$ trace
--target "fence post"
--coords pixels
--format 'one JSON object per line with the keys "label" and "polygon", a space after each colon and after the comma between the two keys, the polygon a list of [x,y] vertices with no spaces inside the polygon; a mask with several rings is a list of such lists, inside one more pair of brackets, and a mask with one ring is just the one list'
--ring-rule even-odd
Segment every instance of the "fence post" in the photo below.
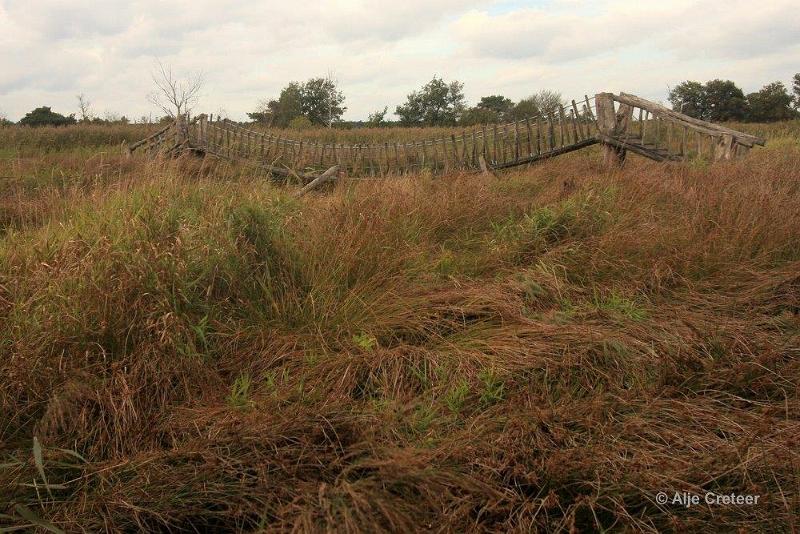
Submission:
{"label": "fence post", "polygon": [[734,139],[732,135],[728,134],[724,134],[716,139],[714,150],[714,161],[731,160],[734,152]]}
{"label": "fence post", "polygon": [[201,114],[198,118],[198,140],[197,140],[199,147],[204,148],[208,148],[207,132],[208,130],[208,116],[205,114]]}
{"label": "fence post", "polygon": [[176,131],[175,136],[175,142],[176,146],[181,145],[187,141],[188,141],[188,125],[187,116],[181,114],[176,115],[175,124]]}
{"label": "fence post", "polygon": [[[595,98],[596,106],[596,112],[598,129],[601,134],[611,137],[616,137],[626,132],[628,128],[633,110],[630,106],[623,104],[619,105],[619,110],[615,112],[614,106],[613,93],[598,93]],[[601,142],[604,164],[608,166],[621,166],[624,162],[626,154],[626,150],[602,141]]]}

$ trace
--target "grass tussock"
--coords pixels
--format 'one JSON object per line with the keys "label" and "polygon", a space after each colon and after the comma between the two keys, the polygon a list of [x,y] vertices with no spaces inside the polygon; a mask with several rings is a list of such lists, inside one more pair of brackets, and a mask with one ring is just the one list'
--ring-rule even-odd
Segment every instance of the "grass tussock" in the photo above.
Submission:
{"label": "grass tussock", "polygon": [[[439,530],[443,531],[742,530],[796,530],[800,505],[800,464],[798,459],[800,344],[800,148],[791,138],[736,162],[704,167],[664,166],[631,158],[624,171],[602,171],[592,153],[578,154],[499,177],[423,177],[342,183],[326,194],[297,200],[248,171],[191,161],[164,162],[79,160],[69,151],[32,161],[4,162],[12,176],[4,183],[0,270],[0,525],[74,531]],[[658,491],[762,495],[758,505],[680,506],[655,502]]]}

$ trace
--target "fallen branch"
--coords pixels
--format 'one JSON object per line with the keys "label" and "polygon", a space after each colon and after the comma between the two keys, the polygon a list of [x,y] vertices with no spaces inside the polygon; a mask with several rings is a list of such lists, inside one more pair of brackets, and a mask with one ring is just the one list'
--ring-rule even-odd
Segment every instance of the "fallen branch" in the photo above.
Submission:
{"label": "fallen branch", "polygon": [[336,177],[336,174],[338,170],[338,165],[335,165],[326,170],[324,173],[317,177],[297,192],[294,196],[299,197],[304,195],[310,191],[317,188],[326,182]]}

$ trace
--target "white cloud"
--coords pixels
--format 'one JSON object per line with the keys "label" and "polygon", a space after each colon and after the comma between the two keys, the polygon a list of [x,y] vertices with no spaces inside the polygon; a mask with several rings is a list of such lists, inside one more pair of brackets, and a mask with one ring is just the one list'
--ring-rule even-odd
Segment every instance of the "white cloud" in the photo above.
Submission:
{"label": "white cloud", "polygon": [[616,0],[600,2],[555,1],[545,7],[523,8],[500,14],[492,14],[487,10],[472,10],[453,23],[453,31],[467,50],[474,54],[497,59],[518,59],[535,58],[554,63],[618,52],[649,44],[661,52],[677,54],[685,58],[695,57],[699,54],[710,57],[741,58],[784,52],[786,47],[800,45],[800,13],[795,0],[772,0],[756,8],[751,1],[701,1],[643,2],[639,0]]}
{"label": "white cloud", "polygon": [[623,90],[663,99],[667,85],[686,79],[732,78],[749,91],[776,79],[787,80],[799,68],[794,63],[800,49],[800,11],[791,0],[773,0],[758,5],[738,0],[681,0],[657,3],[627,0],[565,0],[482,2],[475,0],[411,0],[379,4],[362,0],[308,3],[201,0],[108,0],[100,4],[90,0],[0,0],[0,109],[15,120],[34,107],[47,104],[64,113],[76,111],[76,93],[87,93],[99,113],[108,109],[135,117],[152,111],[144,98],[151,89],[150,73],[158,57],[180,72],[205,71],[207,83],[201,107],[212,112],[222,107],[241,118],[259,99],[276,95],[287,82],[334,72],[347,98],[348,118],[363,118],[372,111],[401,104],[405,95],[435,75],[464,81],[467,96],[474,101],[484,94],[504,93],[515,100],[543,87],[558,90],[571,97],[602,90]]}

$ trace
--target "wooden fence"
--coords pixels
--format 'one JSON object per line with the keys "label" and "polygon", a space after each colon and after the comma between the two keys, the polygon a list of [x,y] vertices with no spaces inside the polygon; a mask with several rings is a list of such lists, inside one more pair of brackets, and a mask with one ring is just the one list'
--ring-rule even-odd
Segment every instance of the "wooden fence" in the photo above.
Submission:
{"label": "wooden fence", "polygon": [[505,124],[480,125],[449,136],[412,141],[356,144],[328,143],[287,137],[287,131],[265,132],[227,120],[214,120],[213,116],[201,115],[192,120],[180,116],[173,125],[134,145],[130,149],[189,148],[194,151],[234,160],[252,161],[277,173],[312,177],[322,170],[336,167],[341,175],[379,177],[418,173],[424,171],[441,174],[453,172],[508,168],[560,155],[601,142],[605,161],[611,164],[622,164],[628,151],[659,161],[683,161],[696,158],[705,158],[714,161],[740,156],[755,145],[764,145],[763,139],[676,112],[658,104],[630,94],[599,93],[592,98],[585,96],[580,102],[573,100],[555,107],[548,113]]}

